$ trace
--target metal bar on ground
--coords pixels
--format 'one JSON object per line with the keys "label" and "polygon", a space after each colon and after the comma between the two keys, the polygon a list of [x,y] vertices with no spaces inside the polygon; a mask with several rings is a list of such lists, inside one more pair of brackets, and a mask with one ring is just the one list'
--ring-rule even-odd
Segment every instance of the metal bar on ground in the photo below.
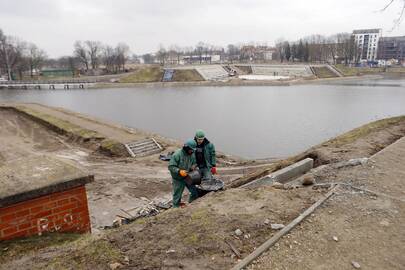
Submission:
{"label": "metal bar on ground", "polygon": [[273,245],[283,236],[293,229],[297,225],[309,215],[316,210],[319,206],[333,195],[334,195],[336,190],[340,185],[336,185],[322,198],[315,203],[295,219],[285,227],[264,243],[255,250],[236,265],[230,269],[233,270],[240,270],[244,268],[266,251]]}

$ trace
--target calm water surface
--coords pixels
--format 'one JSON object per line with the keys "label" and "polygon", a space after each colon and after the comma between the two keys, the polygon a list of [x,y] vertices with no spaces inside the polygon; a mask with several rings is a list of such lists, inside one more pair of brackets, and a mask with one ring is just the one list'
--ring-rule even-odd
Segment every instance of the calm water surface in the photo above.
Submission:
{"label": "calm water surface", "polygon": [[215,143],[218,150],[235,155],[252,158],[282,157],[295,154],[332,137],[371,121],[392,116],[405,115],[405,79],[395,80],[381,79],[320,85],[274,86],[208,87],[147,88],[86,90],[0,90],[0,101],[27,102],[35,102],[53,106],[62,107],[125,125],[158,133],[168,137],[184,140],[192,137],[197,127],[205,130],[208,138]]}

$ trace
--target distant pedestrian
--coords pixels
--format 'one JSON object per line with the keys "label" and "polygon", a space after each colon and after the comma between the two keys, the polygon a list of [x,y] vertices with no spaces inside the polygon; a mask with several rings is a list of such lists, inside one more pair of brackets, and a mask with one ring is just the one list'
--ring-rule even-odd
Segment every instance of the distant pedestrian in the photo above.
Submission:
{"label": "distant pedestrian", "polygon": [[206,137],[204,131],[200,130],[197,130],[194,139],[197,144],[195,154],[197,165],[202,175],[202,180],[210,180],[214,177],[212,175],[217,173],[216,166],[216,155],[215,148],[214,144],[209,141]]}

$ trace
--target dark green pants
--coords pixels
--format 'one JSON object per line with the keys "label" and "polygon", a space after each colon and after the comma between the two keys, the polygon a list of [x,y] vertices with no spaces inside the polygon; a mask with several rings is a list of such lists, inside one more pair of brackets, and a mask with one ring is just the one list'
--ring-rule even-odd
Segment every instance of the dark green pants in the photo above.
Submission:
{"label": "dark green pants", "polygon": [[213,178],[213,176],[210,169],[206,168],[199,168],[200,172],[202,175],[202,180],[212,180]]}
{"label": "dark green pants", "polygon": [[190,193],[189,198],[189,202],[191,202],[196,199],[198,198],[198,192],[195,186],[190,186],[186,185],[185,181],[181,180],[172,179],[173,193],[173,207],[179,207],[184,189],[186,186]]}

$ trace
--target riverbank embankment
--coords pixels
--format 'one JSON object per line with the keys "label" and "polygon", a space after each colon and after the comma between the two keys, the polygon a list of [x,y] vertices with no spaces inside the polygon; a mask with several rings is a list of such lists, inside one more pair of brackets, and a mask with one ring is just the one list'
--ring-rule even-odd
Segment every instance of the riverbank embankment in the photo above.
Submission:
{"label": "riverbank embankment", "polygon": [[[247,256],[278,231],[271,224],[289,224],[312,205],[325,196],[328,188],[303,187],[294,189],[266,186],[255,189],[233,188],[307,156],[313,158],[316,172],[311,172],[317,184],[345,183],[326,203],[289,234],[281,239],[271,252],[275,257],[266,254],[254,264],[264,270],[270,262],[291,269],[301,269],[303,261],[312,268],[321,265],[329,269],[349,269],[353,261],[363,266],[392,269],[403,264],[403,239],[397,237],[403,229],[404,214],[401,207],[403,195],[404,154],[405,116],[372,122],[320,144],[298,155],[257,170],[229,181],[227,190],[207,195],[183,209],[172,209],[153,217],[145,218],[110,231],[99,232],[98,236],[75,237],[67,235],[55,235],[0,243],[0,267],[5,269],[60,268],[66,267],[108,269],[118,265],[119,269],[142,268],[150,269],[165,268],[221,269],[233,267],[239,259]],[[95,181],[89,187],[90,211],[93,219],[104,215],[112,206],[119,207],[116,202],[145,201],[150,202],[153,195],[163,196],[170,195],[170,178],[167,172],[167,163],[150,158],[132,160],[128,158],[120,159],[98,155],[80,146],[72,143],[40,124],[34,123],[23,115],[8,112],[2,114],[0,135],[10,148],[0,150],[5,161],[13,154],[16,159],[15,148],[22,155],[28,150],[72,159],[95,173]],[[371,161],[352,165],[344,162],[354,158],[364,158]],[[377,253],[371,247],[381,245]],[[351,186],[363,188],[355,190]],[[345,252],[335,252],[337,248]]]}

